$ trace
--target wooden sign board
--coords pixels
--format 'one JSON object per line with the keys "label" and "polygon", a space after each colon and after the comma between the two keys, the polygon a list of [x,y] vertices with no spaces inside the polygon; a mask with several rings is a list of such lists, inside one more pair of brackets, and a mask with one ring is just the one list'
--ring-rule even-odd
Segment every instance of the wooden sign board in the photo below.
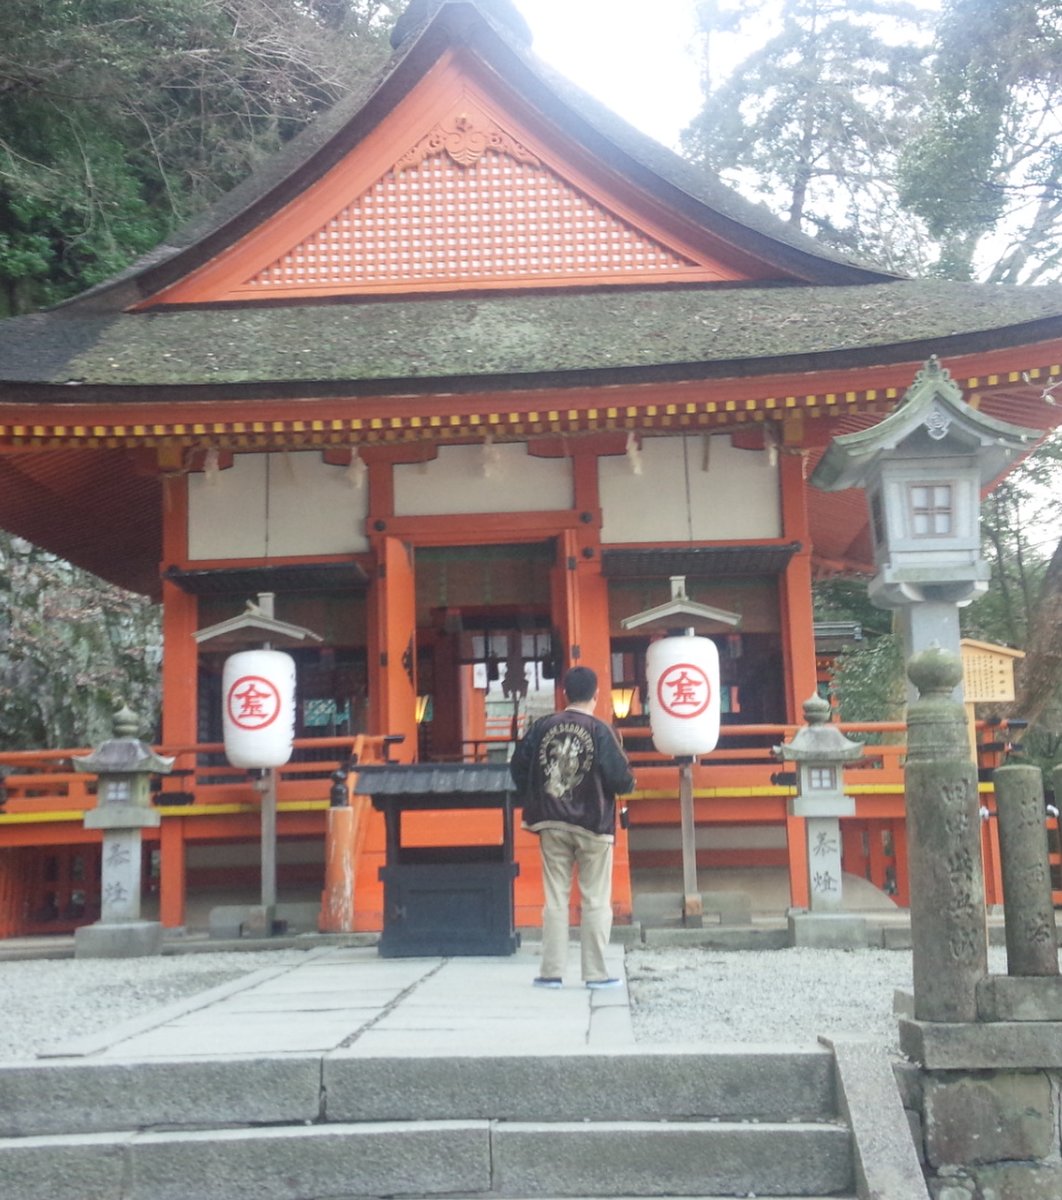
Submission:
{"label": "wooden sign board", "polygon": [[966,703],[995,703],[1011,701],[1015,698],[1014,675],[1015,660],[1024,657],[1023,651],[970,639],[962,639],[960,644],[963,673],[964,698]]}

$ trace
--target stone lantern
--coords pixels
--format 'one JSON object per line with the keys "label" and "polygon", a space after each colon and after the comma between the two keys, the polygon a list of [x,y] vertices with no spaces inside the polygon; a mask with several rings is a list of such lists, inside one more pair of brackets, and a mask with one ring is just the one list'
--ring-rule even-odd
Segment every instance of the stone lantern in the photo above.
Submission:
{"label": "stone lantern", "polygon": [[936,645],[957,655],[960,649],[958,609],[986,590],[990,570],[980,555],[980,491],[1041,438],[1040,432],[992,419],[966,403],[958,386],[934,356],[926,363],[896,409],[872,428],[834,438],[811,478],[812,485],[829,492],[858,487],[866,489],[876,574],[869,585],[869,597],[876,606],[900,611],[907,658]]}
{"label": "stone lantern", "polygon": [[125,705],[113,717],[113,738],[101,744],[92,754],[72,759],[76,771],[97,775],[97,807],[84,815],[85,828],[102,830],[101,918],[96,924],[75,930],[75,957],[131,957],[159,954],[162,942],[162,924],[140,920],[142,857],[142,829],[160,825],[160,814],[151,804],[150,782],[153,775],[169,773],[175,759],[162,757],[137,738],[140,721]]}
{"label": "stone lantern", "polygon": [[855,801],[843,793],[843,765],[861,757],[864,746],[845,737],[831,721],[829,701],[815,695],[804,702],[805,723],[788,743],[774,748],[774,755],[797,766],[797,793],[789,802],[789,815],[805,818],[807,866],[811,914],[794,912],[790,914],[791,941],[796,945],[865,946],[865,923],[857,918],[843,918],[840,817],[855,815]]}

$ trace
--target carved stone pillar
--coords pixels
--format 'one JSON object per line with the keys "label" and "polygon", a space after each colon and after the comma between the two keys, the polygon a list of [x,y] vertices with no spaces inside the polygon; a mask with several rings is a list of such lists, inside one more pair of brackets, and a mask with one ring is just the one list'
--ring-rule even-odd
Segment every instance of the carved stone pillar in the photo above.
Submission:
{"label": "carved stone pillar", "polygon": [[1012,976],[1046,976],[1059,974],[1057,933],[1051,891],[1042,774],[1038,768],[1027,765],[1005,765],[994,771],[1004,897],[1008,974]]}
{"label": "carved stone pillar", "polygon": [[987,974],[987,942],[976,767],[970,760],[964,708],[950,697],[963,676],[960,658],[936,647],[911,658],[907,672],[920,697],[910,705],[908,717],[908,752],[905,789],[909,854],[915,1018],[922,1021],[973,1022],[978,1017],[976,987]]}

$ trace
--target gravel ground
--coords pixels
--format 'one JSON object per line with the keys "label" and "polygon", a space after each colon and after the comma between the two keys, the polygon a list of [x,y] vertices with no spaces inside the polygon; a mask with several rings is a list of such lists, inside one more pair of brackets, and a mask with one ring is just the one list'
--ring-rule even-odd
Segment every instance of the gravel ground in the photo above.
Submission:
{"label": "gravel ground", "polygon": [[94,1033],[264,968],[302,960],[304,951],[276,950],[272,951],[202,953],[134,959],[83,959],[0,961],[0,1061],[31,1057],[44,1047],[69,1038]]}
{"label": "gravel ground", "polygon": [[[870,1037],[898,1057],[897,1020],[893,1012],[894,991],[912,989],[911,952],[874,950],[856,952],[799,948],[772,951],[720,953],[712,950],[644,947],[630,949],[626,961],[634,1031],[638,1042],[689,1040],[749,1043],[775,1042],[804,1043],[823,1035],[853,1034]],[[989,951],[989,968],[994,973],[1006,972],[1005,950],[993,946]]]}
{"label": "gravel ground", "polygon": [[[717,1042],[808,1042],[825,1033],[871,1036],[897,1055],[896,1022],[892,1009],[894,989],[911,989],[911,955],[900,951],[829,951],[798,948],[764,952],[725,952],[701,949],[634,947],[626,955],[634,1036],[642,1043],[702,1040]],[[277,950],[257,952],[221,952],[120,960],[37,960],[0,962],[0,1061],[28,1057],[58,1040],[95,1032],[266,967],[301,961],[304,950]],[[990,970],[1005,972],[1005,954],[1001,948],[990,949]]]}

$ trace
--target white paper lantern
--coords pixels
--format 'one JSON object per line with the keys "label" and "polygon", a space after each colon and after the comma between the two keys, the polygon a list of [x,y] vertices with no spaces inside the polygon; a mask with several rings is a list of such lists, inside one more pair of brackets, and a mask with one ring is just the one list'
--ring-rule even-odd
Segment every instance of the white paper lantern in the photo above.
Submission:
{"label": "white paper lantern", "polygon": [[223,722],[225,753],[230,765],[245,768],[269,768],[283,765],[289,761],[293,746],[295,707],[295,661],[286,653],[270,650],[251,650],[234,654],[225,661],[222,679]]}
{"label": "white paper lantern", "polygon": [[709,752],[716,746],[719,736],[720,712],[719,657],[715,644],[709,638],[690,636],[669,636],[650,643],[646,662],[651,728],[654,745],[661,753],[677,757],[694,756]]}

